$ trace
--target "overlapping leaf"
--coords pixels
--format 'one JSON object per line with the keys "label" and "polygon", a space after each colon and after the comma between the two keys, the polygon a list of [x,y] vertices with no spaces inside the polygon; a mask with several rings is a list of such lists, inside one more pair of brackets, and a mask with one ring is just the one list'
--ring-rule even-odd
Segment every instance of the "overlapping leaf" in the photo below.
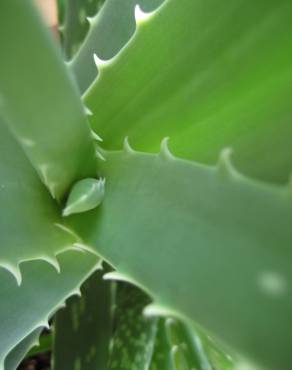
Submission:
{"label": "overlapping leaf", "polygon": [[112,340],[111,351],[107,370],[148,370],[152,358],[157,328],[157,318],[153,317],[145,317],[143,314],[143,309],[150,301],[148,296],[135,287],[128,284],[123,283],[118,286],[117,293],[115,319],[116,328]]}
{"label": "overlapping leaf", "polygon": [[87,176],[95,176],[95,159],[93,143],[77,90],[72,82],[56,47],[53,43],[45,26],[41,24],[40,18],[31,1],[3,0],[0,4],[0,37],[1,51],[0,74],[0,112],[4,117],[8,126],[53,196],[59,199],[66,193],[73,182]]}
{"label": "overlapping leaf", "polygon": [[208,167],[172,158],[163,141],[161,155],[135,154],[126,144],[125,151],[107,155],[107,161],[100,165],[102,174],[107,177],[107,196],[99,209],[81,217],[72,217],[72,222],[88,243],[92,245],[128,279],[133,280],[150,292],[156,304],[199,323],[237,350],[270,369],[288,369],[291,361],[290,343],[292,339],[288,324],[291,319],[292,306],[291,293],[291,243],[292,239],[291,222],[292,213],[291,190],[289,186],[277,187],[251,181],[238,174],[229,163],[226,151],[222,155],[218,167]]}
{"label": "overlapping leaf", "polygon": [[64,23],[61,27],[61,35],[63,43],[64,53],[67,59],[71,59],[78,50],[84,39],[89,29],[89,26],[87,18],[90,17],[95,16],[98,12],[105,0],[80,0],[76,1],[67,1],[63,6],[63,21]]}
{"label": "overlapping leaf", "polygon": [[246,174],[270,181],[287,181],[292,166],[291,137],[292,131],[291,118],[292,112],[291,103],[292,69],[291,65],[292,47],[290,36],[292,32],[292,5],[290,0],[276,1],[188,0],[168,0],[148,22],[137,17],[138,27],[135,37],[119,55],[108,63],[100,65],[100,73],[96,82],[85,95],[85,103],[93,113],[89,121],[105,140],[105,147],[109,149],[120,149],[124,136],[129,136],[140,150],[156,151],[163,136],[172,136],[171,147],[177,155],[204,163],[214,164],[220,150],[225,146],[232,146],[234,150],[234,162]]}
{"label": "overlapping leaf", "polygon": [[133,34],[136,28],[134,13],[134,8],[138,3],[144,11],[152,11],[161,4],[164,0],[125,0],[121,1],[111,0],[107,0],[100,12],[94,17],[89,17],[89,22],[90,26],[88,35],[80,49],[69,65],[72,72],[78,84],[79,88],[82,93],[88,88],[95,78],[98,72],[92,55],[97,54],[99,58],[106,60],[112,58],[123,47]]}
{"label": "overlapping leaf", "polygon": [[21,278],[21,274],[19,264],[24,261],[30,260],[41,259],[53,264],[57,270],[59,269],[58,262],[56,258],[56,254],[63,250],[74,248],[73,244],[79,240],[74,235],[66,232],[66,228],[62,227],[60,212],[58,208],[45,187],[42,183],[19,145],[1,119],[0,124],[0,245],[0,265],[13,273],[20,284]]}
{"label": "overlapping leaf", "polygon": [[7,356],[5,359],[5,364],[4,369],[7,370],[15,370],[24,357],[31,347],[37,344],[38,342],[39,337],[43,328],[39,327],[18,343],[13,349]]}
{"label": "overlapping leaf", "polygon": [[112,328],[112,308],[113,302],[112,285],[110,282],[102,280],[103,271],[97,271],[84,284],[81,290],[82,297],[71,297],[68,301],[65,308],[56,314],[54,326],[54,345],[53,356],[54,370],[70,370],[78,368],[83,370],[102,369],[106,369],[108,360],[109,344]]}
{"label": "overlapping leaf", "polygon": [[[69,251],[58,256],[62,273],[58,274],[50,265],[41,261],[36,261],[23,264],[23,280],[22,285],[18,287],[13,277],[4,270],[0,268],[0,295],[1,299],[0,312],[1,321],[0,332],[0,370],[6,369],[4,365],[5,358],[9,352],[31,333],[37,329],[48,325],[48,319],[63,302],[69,296],[73,294],[79,294],[80,284],[97,268],[97,258],[91,254],[75,251]],[[8,365],[7,369],[11,368],[11,363],[15,363],[15,357],[8,357]],[[19,357],[17,351],[15,356]]]}

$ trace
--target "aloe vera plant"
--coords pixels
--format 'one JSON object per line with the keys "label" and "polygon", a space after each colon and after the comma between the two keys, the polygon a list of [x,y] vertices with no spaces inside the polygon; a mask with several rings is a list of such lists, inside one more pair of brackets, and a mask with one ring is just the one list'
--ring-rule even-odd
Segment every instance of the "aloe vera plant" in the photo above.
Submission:
{"label": "aloe vera plant", "polygon": [[56,370],[262,370],[291,370],[292,269],[292,192],[289,180],[292,164],[291,138],[292,134],[292,43],[292,4],[290,0],[235,0],[97,0],[59,1],[60,46],[51,36],[34,3],[30,1],[1,0],[0,8],[0,282],[0,370],[14,370],[36,343],[43,328],[53,326],[46,348],[52,350],[52,367]]}

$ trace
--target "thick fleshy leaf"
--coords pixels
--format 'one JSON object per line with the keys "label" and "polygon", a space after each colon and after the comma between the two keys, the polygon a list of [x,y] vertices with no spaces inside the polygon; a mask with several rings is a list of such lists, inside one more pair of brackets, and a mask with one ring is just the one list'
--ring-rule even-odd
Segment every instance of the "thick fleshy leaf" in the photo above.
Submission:
{"label": "thick fleshy leaf", "polygon": [[45,187],[40,180],[20,146],[15,140],[14,136],[10,133],[6,125],[0,119],[0,266],[4,267],[14,274],[20,284],[21,275],[19,264],[24,261],[38,259],[44,260],[52,264],[58,270],[59,268],[56,254],[63,250],[74,248],[73,244],[79,240],[62,225],[62,221],[60,211],[53,200]]}
{"label": "thick fleshy leaf", "polygon": [[66,304],[65,308],[57,313],[54,325],[55,332],[53,358],[54,370],[65,370],[80,369],[85,370],[102,369],[106,369],[108,358],[110,336],[112,331],[112,283],[102,280],[103,271],[96,271],[84,284],[81,290],[82,297],[71,297]]}
{"label": "thick fleshy leaf", "polygon": [[70,1],[68,0],[63,6],[63,15],[64,23],[62,27],[63,46],[65,55],[67,59],[71,59],[78,50],[87,33],[89,29],[89,25],[88,18],[96,15],[103,4],[105,0],[78,0]]}
{"label": "thick fleshy leaf", "polygon": [[160,319],[158,323],[157,332],[155,340],[154,350],[153,355],[151,361],[150,370],[176,370],[173,365],[171,357],[171,346],[167,338],[165,328],[165,319]]}
{"label": "thick fleshy leaf", "polygon": [[209,167],[173,158],[168,149],[164,140],[160,155],[141,154],[134,152],[126,143],[124,152],[108,153],[106,162],[100,164],[101,172],[107,179],[107,195],[98,210],[72,217],[71,221],[84,237],[87,243],[94,246],[125,278],[135,281],[149,292],[157,305],[198,323],[247,357],[264,365],[269,369],[289,370],[291,361],[290,344],[292,340],[292,333],[289,327],[292,310],[291,286],[292,280],[291,265],[292,217],[291,186],[270,186],[247,179],[234,170],[228,159],[228,150],[222,153],[217,167]]}
{"label": "thick fleshy leaf", "polygon": [[207,336],[196,328],[187,325],[172,318],[168,318],[165,322],[165,329],[167,338],[172,350],[173,365],[176,362],[186,364],[187,368],[202,370],[231,370],[233,366],[231,358],[227,355],[219,348],[217,342],[215,345],[209,336]]}
{"label": "thick fleshy leaf", "polygon": [[31,347],[38,343],[38,339],[40,334],[41,334],[42,328],[37,328],[31,333],[16,345],[16,346],[7,356],[5,360],[4,366],[4,370],[15,370],[24,357]]}
{"label": "thick fleshy leaf", "polygon": [[111,0],[107,0],[99,13],[94,17],[89,18],[89,23],[90,27],[88,35],[77,54],[69,65],[78,84],[79,88],[82,93],[86,90],[96,77],[98,72],[92,55],[96,54],[100,59],[105,60],[112,58],[123,47],[133,34],[136,27],[134,13],[134,8],[138,3],[144,11],[152,11],[161,4],[164,0],[125,0],[121,1]]}
{"label": "thick fleshy leaf", "polygon": [[31,1],[3,0],[0,4],[0,41],[1,47],[0,70],[0,113],[5,119],[8,126],[53,196],[59,200],[74,182],[87,176],[95,176],[95,158],[93,142],[86,119],[85,113],[76,88],[70,77],[57,49],[46,28],[42,23],[39,15]]}
{"label": "thick fleshy leaf", "polygon": [[156,151],[160,140],[167,135],[171,137],[171,147],[178,156],[204,163],[214,164],[221,149],[225,146],[234,147],[234,160],[238,168],[246,174],[268,181],[287,181],[292,168],[291,138],[292,134],[292,107],[291,103],[292,83],[292,44],[290,38],[292,31],[292,4],[291,0],[275,1],[249,0],[245,1],[221,0],[169,0],[147,21],[137,12],[138,29],[135,36],[117,57],[106,63],[100,63],[100,73],[96,81],[85,95],[85,103],[93,113],[90,119],[91,125],[103,138],[107,149],[120,149],[124,136],[128,136],[140,150]]}
{"label": "thick fleshy leaf", "polygon": [[112,339],[108,370],[148,370],[149,368],[153,352],[157,328],[157,318],[153,317],[144,317],[143,310],[150,301],[148,296],[143,292],[137,288],[128,284],[123,283],[118,285],[117,292],[115,319],[115,324],[116,328]]}
{"label": "thick fleshy leaf", "polygon": [[4,270],[0,268],[0,295],[1,299],[0,312],[1,321],[0,340],[0,369],[4,370],[4,362],[7,355],[25,338],[31,333],[41,327],[48,326],[48,320],[53,313],[59,308],[66,298],[74,294],[79,294],[80,285],[97,267],[97,258],[90,253],[75,251],[69,251],[58,256],[61,268],[61,273],[57,273],[54,268],[41,261],[36,261],[24,263],[22,268],[23,280],[21,287],[17,286],[13,277]]}

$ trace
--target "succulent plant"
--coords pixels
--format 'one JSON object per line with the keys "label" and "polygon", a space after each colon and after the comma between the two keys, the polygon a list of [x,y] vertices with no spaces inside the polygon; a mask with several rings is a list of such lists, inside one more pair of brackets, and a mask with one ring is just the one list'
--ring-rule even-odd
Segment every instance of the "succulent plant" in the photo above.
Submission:
{"label": "succulent plant", "polygon": [[291,370],[292,269],[292,188],[289,179],[292,166],[292,64],[292,4],[290,0],[219,0],[97,0],[59,1],[60,45],[52,38],[33,1],[1,0],[0,9],[0,370],[14,370],[53,317],[52,367],[57,370]]}

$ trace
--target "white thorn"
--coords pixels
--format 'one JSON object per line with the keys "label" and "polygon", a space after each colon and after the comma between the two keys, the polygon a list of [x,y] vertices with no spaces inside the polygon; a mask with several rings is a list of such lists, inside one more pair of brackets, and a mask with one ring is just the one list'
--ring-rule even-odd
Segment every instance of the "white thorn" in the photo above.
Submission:
{"label": "white thorn", "polygon": [[93,53],[95,54],[93,54],[94,62],[96,66],[99,70],[108,64],[108,61],[100,59],[97,55],[98,54]]}
{"label": "white thorn", "polygon": [[86,19],[88,22],[90,26],[92,26],[94,22],[94,17],[91,17],[87,16]]}
{"label": "white thorn", "polygon": [[96,157],[101,160],[103,161],[107,160],[105,158],[99,150],[96,150]]}
{"label": "white thorn", "polygon": [[99,142],[102,142],[103,140],[99,135],[92,130],[91,131],[91,135],[93,138],[95,140]]}
{"label": "white thorn", "polygon": [[225,148],[221,151],[217,165],[217,168],[220,174],[221,174],[224,176],[228,176],[228,177],[233,175],[236,173],[235,169],[234,169],[231,161],[232,149],[230,148]]}
{"label": "white thorn", "polygon": [[50,326],[48,320],[44,319],[46,320],[41,321],[39,325],[40,326],[47,328],[45,329],[50,329]]}
{"label": "white thorn", "polygon": [[22,282],[22,275],[19,266],[19,264],[15,265],[12,264],[8,262],[1,262],[0,265],[0,267],[4,268],[12,274],[16,281],[18,286],[20,286]]}
{"label": "white thorn", "polygon": [[170,160],[175,159],[175,158],[170,151],[168,147],[168,145],[169,137],[166,137],[161,141],[160,150],[159,156],[163,159]]}
{"label": "white thorn", "polygon": [[125,153],[130,154],[134,154],[135,152],[132,148],[129,143],[128,137],[125,137],[123,143],[123,149]]}
{"label": "white thorn", "polygon": [[92,116],[93,114],[91,110],[87,107],[84,105],[84,111],[87,116]]}
{"label": "white thorn", "polygon": [[60,273],[61,270],[60,265],[56,257],[54,255],[53,257],[49,256],[46,256],[39,258],[45,261],[55,268],[55,270],[58,272],[56,273]]}
{"label": "white thorn", "polygon": [[139,5],[138,3],[135,7],[134,13],[135,17],[136,24],[138,25],[146,21],[151,17],[154,12],[149,12],[147,13],[142,10]]}
{"label": "white thorn", "polygon": [[80,288],[75,288],[77,289],[73,290],[71,295],[73,296],[74,295],[78,295],[76,296],[81,297],[81,292]]}

